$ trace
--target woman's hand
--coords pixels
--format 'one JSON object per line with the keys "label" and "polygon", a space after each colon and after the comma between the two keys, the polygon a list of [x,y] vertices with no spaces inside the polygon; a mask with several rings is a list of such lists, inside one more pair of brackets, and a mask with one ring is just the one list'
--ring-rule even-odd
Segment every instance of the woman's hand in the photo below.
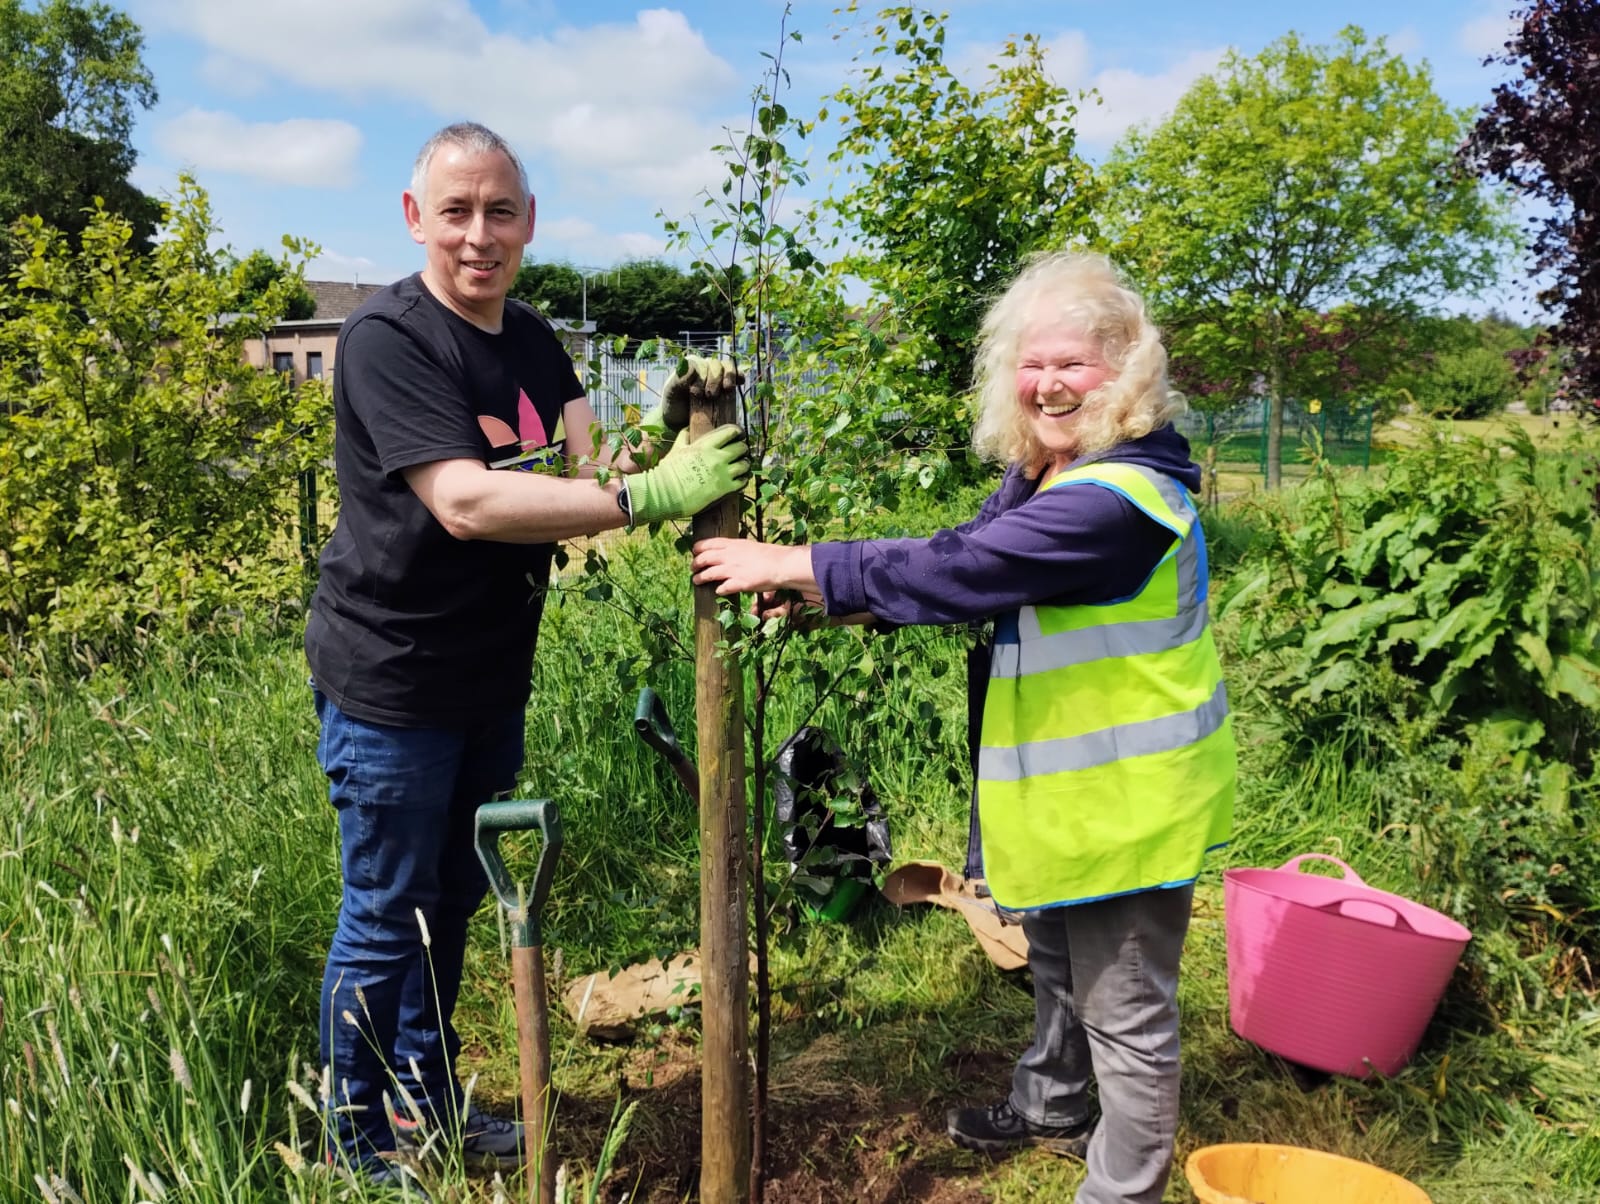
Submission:
{"label": "woman's hand", "polygon": [[692,562],[693,582],[697,585],[715,584],[718,596],[742,593],[767,594],[782,590],[796,591],[809,602],[820,603],[821,595],[812,569],[809,547],[770,545],[751,540],[720,538],[703,539],[694,545]]}

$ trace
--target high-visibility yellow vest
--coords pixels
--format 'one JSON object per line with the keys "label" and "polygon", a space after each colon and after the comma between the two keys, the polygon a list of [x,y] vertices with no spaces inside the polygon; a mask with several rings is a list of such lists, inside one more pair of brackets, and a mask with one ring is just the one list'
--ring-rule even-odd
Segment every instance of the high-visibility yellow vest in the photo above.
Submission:
{"label": "high-visibility yellow vest", "polygon": [[1205,853],[1228,842],[1237,772],[1234,739],[1224,683],[1208,620],[1206,553],[1195,505],[1180,484],[1160,472],[1130,464],[1091,464],[1056,475],[1039,487],[1112,489],[1174,534],[1173,542],[1147,581],[1131,597],[1096,605],[1027,606],[998,619],[978,760],[978,805],[985,876],[996,903],[1008,908],[1039,908],[1188,883],[1198,875]]}

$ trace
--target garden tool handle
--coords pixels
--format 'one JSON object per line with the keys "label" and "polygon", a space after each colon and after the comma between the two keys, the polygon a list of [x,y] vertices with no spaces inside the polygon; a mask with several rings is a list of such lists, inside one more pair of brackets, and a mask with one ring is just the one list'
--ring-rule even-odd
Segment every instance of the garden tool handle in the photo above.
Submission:
{"label": "garden tool handle", "polygon": [[[540,918],[564,839],[558,806],[549,800],[512,800],[484,803],[476,811],[474,829],[476,850],[496,895],[511,919],[513,988],[516,1007],[526,1170],[529,1204],[555,1204],[555,1166],[548,1149],[550,1077],[550,1047]],[[531,888],[526,894],[512,881],[498,847],[501,832],[538,829],[542,842]]]}
{"label": "garden tool handle", "polygon": [[555,1204],[555,1163],[548,1146],[550,1127],[550,1040],[546,1000],[547,990],[542,950],[539,946],[512,946],[513,987],[517,1019],[522,1114],[524,1121],[526,1176],[529,1204]]}
{"label": "garden tool handle", "polygon": [[[540,919],[563,843],[563,832],[559,809],[554,802],[546,800],[511,800],[483,804],[477,809],[474,831],[477,852],[498,900],[509,911],[513,924],[513,945],[536,946],[541,944]],[[532,885],[526,894],[512,881],[499,850],[498,841],[502,832],[532,830],[540,831],[542,841]]]}
{"label": "garden tool handle", "polygon": [[699,803],[699,775],[695,766],[683,751],[664,705],[652,687],[643,686],[638,697],[634,721],[635,729],[646,744],[663,755],[695,803]]}
{"label": "garden tool handle", "polygon": [[1317,860],[1329,862],[1339,867],[1343,871],[1342,875],[1344,879],[1353,881],[1356,885],[1366,885],[1364,881],[1354,869],[1342,860],[1331,855],[1319,853],[1306,853],[1292,858],[1279,867],[1280,870],[1298,872],[1302,862],[1308,860]]}

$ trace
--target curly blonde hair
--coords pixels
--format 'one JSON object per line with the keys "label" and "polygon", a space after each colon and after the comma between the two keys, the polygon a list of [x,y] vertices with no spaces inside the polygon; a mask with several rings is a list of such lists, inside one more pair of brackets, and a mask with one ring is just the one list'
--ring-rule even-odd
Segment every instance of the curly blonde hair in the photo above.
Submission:
{"label": "curly blonde hair", "polygon": [[973,393],[978,413],[973,434],[973,447],[983,459],[1020,464],[1029,477],[1040,474],[1051,454],[1039,443],[1017,395],[1016,378],[1020,343],[1028,330],[1042,325],[1067,328],[1096,341],[1114,377],[1088,396],[1078,427],[1077,458],[1098,453],[1168,424],[1186,409],[1185,399],[1168,385],[1166,352],[1138,294],[1132,291],[1106,256],[1082,252],[1054,252],[1035,255],[986,313],[980,328]]}

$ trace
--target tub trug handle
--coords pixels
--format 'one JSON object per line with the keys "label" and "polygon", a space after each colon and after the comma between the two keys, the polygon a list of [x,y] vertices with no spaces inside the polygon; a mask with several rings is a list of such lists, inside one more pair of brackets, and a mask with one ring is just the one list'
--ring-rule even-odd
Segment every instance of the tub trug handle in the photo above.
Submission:
{"label": "tub trug handle", "polygon": [[1343,878],[1358,885],[1366,885],[1363,879],[1347,863],[1336,857],[1327,854],[1317,853],[1306,853],[1295,857],[1284,863],[1279,869],[1298,873],[1301,863],[1307,860],[1317,860],[1330,862],[1338,866],[1343,872]]}

